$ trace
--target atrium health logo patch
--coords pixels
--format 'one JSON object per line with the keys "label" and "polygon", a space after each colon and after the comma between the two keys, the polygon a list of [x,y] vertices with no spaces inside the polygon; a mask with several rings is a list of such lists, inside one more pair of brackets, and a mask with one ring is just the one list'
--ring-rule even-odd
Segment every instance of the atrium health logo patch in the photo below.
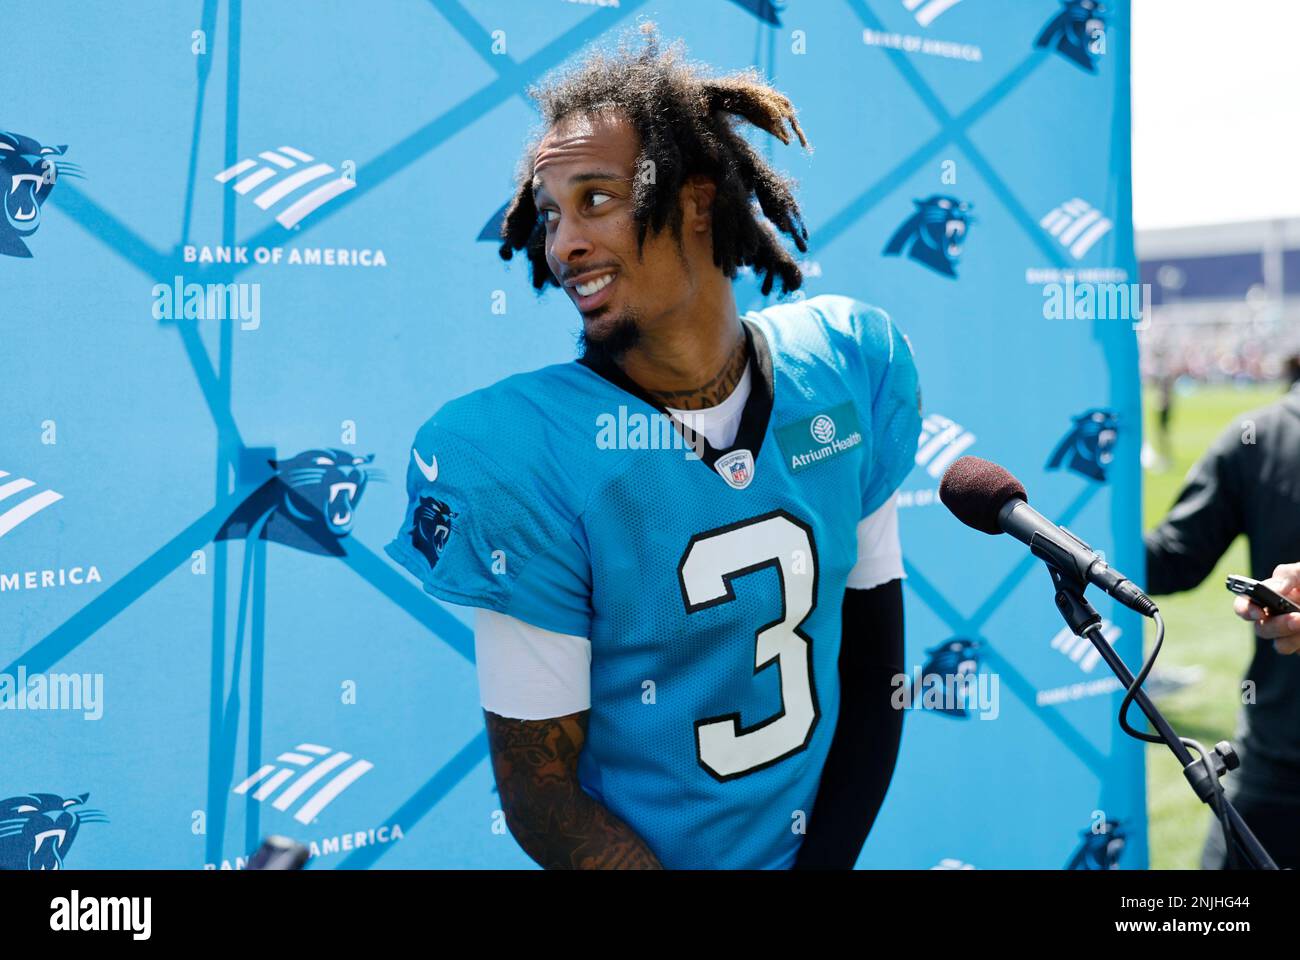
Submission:
{"label": "atrium health logo patch", "polygon": [[810,433],[815,441],[822,444],[830,443],[836,435],[836,426],[834,420],[828,416],[824,414],[814,417],[810,426]]}
{"label": "atrium health logo patch", "polygon": [[916,209],[893,234],[884,250],[885,256],[898,256],[905,253],[909,258],[944,276],[956,278],[956,264],[963,251],[967,229],[976,220],[969,214],[972,205],[950,196],[936,194],[914,201]]}
{"label": "atrium health logo patch", "polygon": [[32,254],[25,240],[36,232],[41,222],[41,208],[52,193],[60,177],[81,178],[83,174],[79,166],[59,159],[67,152],[67,145],[49,146],[22,134],[0,130],[0,187],[3,191],[4,216],[0,223],[0,255],[31,259]]}
{"label": "atrium health logo patch", "polygon": [[790,470],[795,473],[848,452],[860,445],[863,439],[855,407],[850,401],[801,420],[779,427],[776,432],[778,442]]}

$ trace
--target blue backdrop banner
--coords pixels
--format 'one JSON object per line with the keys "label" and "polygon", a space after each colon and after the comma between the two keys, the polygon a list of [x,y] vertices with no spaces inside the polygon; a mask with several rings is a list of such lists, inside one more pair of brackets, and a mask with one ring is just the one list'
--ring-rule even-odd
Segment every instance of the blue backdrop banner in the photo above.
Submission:
{"label": "blue backdrop banner", "polygon": [[[899,492],[910,674],[898,689],[907,712],[897,774],[859,865],[913,867],[1145,868],[1147,861],[1143,750],[1114,721],[1122,692],[1091,646],[1063,629],[1044,567],[1013,541],[961,527],[936,499],[942,470],[963,453],[1000,461],[1024,481],[1038,510],[1080,534],[1125,571],[1140,571],[1140,418],[1129,169],[1129,8],[1120,0],[887,0],[316,0],[312,3],[142,0],[127,5],[46,0],[39,31],[5,55],[0,141],[0,325],[0,867],[240,868],[265,834],[286,834],[311,845],[311,868],[530,866],[505,827],[489,764],[475,673],[471,611],[439,604],[383,553],[407,506],[403,480],[413,432],[445,401],[510,374],[573,357],[578,318],[565,296],[533,294],[523,258],[503,265],[490,238],[536,115],[525,89],[592,43],[609,43],[644,16],[718,71],[755,66],[794,101],[815,151],[752,140],[796,181],[810,233],[802,295],[842,293],[885,308],[911,339],[922,381],[924,421],[915,466]],[[1098,595],[1106,630],[1130,665],[1141,660],[1141,620]],[[927,700],[927,676],[965,677],[958,700]],[[765,305],[751,275],[735,285],[741,310]]]}

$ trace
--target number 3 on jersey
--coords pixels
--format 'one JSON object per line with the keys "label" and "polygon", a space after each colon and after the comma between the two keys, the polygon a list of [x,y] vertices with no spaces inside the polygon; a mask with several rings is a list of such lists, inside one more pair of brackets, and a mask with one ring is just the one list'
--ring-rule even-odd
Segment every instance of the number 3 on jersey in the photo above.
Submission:
{"label": "number 3 on jersey", "polygon": [[756,630],[755,673],[775,660],[779,673],[782,708],[774,715],[748,728],[741,728],[739,712],[695,721],[698,762],[719,781],[740,777],[778,762],[806,747],[820,715],[812,676],[811,639],[799,630],[816,605],[817,593],[816,551],[811,527],[780,510],[694,536],[684,553],[677,572],[688,615],[735,599],[732,580],[768,567],[775,567],[780,577],[784,616]]}

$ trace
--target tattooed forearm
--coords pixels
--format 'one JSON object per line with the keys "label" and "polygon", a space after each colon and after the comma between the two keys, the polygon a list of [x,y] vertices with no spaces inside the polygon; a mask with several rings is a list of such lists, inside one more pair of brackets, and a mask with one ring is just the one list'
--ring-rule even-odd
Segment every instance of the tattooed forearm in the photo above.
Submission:
{"label": "tattooed forearm", "polygon": [[525,852],[546,869],[661,869],[658,859],[632,829],[589,796],[578,784],[577,761],[586,736],[587,712],[582,712],[559,718],[535,721],[510,719],[485,711],[493,768],[508,826]]}

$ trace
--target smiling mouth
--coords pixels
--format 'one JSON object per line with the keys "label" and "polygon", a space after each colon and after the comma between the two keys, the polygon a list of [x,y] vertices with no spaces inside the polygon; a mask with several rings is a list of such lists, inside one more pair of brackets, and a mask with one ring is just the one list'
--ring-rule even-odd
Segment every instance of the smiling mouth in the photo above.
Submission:
{"label": "smiling mouth", "polygon": [[612,296],[612,287],[618,277],[617,271],[613,270],[592,272],[579,282],[566,282],[565,286],[581,313],[588,313],[596,310],[607,302]]}

